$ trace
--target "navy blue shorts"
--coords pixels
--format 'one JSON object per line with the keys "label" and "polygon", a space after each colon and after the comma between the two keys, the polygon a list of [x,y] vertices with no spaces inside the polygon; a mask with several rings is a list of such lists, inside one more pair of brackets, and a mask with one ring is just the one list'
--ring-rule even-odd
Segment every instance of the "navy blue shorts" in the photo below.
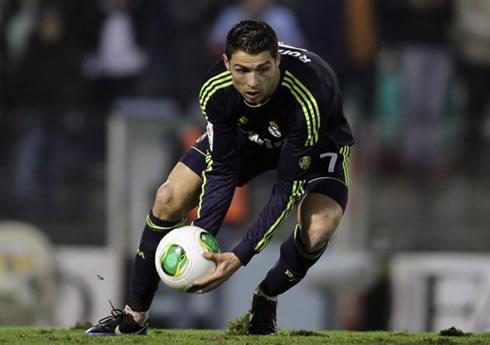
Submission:
{"label": "navy blue shorts", "polygon": [[[348,199],[348,191],[349,181],[348,166],[350,151],[350,146],[344,146],[339,149],[332,147],[325,147],[313,158],[310,175],[307,186],[306,193],[319,193],[327,196],[335,200],[341,207],[345,211]],[[238,186],[242,186],[258,175],[270,170],[274,170],[277,166],[280,153],[280,148],[276,149],[266,149],[256,144],[247,142],[240,146],[238,163],[239,165],[239,170]],[[203,135],[196,142],[182,157],[180,161],[192,170],[199,176],[202,176],[202,171],[206,169],[205,157],[209,146],[207,138]]]}

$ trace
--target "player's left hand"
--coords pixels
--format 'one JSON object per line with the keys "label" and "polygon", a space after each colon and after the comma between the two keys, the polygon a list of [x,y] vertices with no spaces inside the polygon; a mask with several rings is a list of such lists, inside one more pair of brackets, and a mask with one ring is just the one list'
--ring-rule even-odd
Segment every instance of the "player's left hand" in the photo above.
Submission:
{"label": "player's left hand", "polygon": [[216,265],[216,269],[211,273],[207,275],[196,281],[195,280],[195,285],[202,287],[195,292],[198,294],[202,294],[211,291],[216,288],[228,279],[234,272],[240,268],[242,264],[236,255],[232,252],[219,253],[215,253],[203,252],[203,255],[206,259],[214,261]]}

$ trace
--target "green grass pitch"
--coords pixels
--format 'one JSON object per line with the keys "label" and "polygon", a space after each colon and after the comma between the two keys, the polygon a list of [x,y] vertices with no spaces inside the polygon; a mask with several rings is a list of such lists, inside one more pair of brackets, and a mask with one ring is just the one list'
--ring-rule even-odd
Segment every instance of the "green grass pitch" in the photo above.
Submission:
{"label": "green grass pitch", "polygon": [[455,345],[459,344],[474,345],[490,345],[490,333],[443,335],[436,333],[384,332],[317,331],[299,330],[290,331],[281,329],[277,336],[251,336],[239,334],[239,332],[227,330],[171,330],[149,329],[148,336],[122,336],[118,337],[90,336],[84,335],[83,329],[34,328],[28,327],[0,327],[0,345],[34,344],[39,345],[49,344],[58,345],[124,344],[153,345],[196,345],[200,344],[219,345],[252,345],[259,344],[282,345],[325,345],[423,345]]}

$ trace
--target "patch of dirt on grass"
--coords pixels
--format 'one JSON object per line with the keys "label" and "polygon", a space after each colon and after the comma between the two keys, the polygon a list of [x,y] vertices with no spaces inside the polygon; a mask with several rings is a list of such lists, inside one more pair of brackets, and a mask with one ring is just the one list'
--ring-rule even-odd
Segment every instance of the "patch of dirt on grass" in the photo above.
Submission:
{"label": "patch of dirt on grass", "polygon": [[463,332],[462,330],[458,329],[453,326],[447,329],[441,330],[439,334],[442,336],[470,336],[473,335],[469,332]]}
{"label": "patch of dirt on grass", "polygon": [[248,327],[249,313],[247,313],[240,316],[234,320],[228,322],[227,325],[227,330],[226,328],[227,333],[235,335],[246,335],[248,330]]}

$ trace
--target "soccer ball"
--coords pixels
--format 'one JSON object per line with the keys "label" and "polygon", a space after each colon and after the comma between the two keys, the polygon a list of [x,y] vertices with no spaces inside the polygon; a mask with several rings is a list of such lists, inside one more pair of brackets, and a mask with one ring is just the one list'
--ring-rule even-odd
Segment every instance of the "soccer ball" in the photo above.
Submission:
{"label": "soccer ball", "polygon": [[194,281],[209,273],[213,272],[216,266],[214,262],[206,259],[201,255],[205,251],[215,253],[219,253],[219,245],[215,238],[210,233],[203,229],[196,226],[185,226],[173,230],[163,237],[156,250],[155,259],[155,263],[156,269],[160,278],[170,288],[180,292],[193,292],[199,288],[194,285]]}

